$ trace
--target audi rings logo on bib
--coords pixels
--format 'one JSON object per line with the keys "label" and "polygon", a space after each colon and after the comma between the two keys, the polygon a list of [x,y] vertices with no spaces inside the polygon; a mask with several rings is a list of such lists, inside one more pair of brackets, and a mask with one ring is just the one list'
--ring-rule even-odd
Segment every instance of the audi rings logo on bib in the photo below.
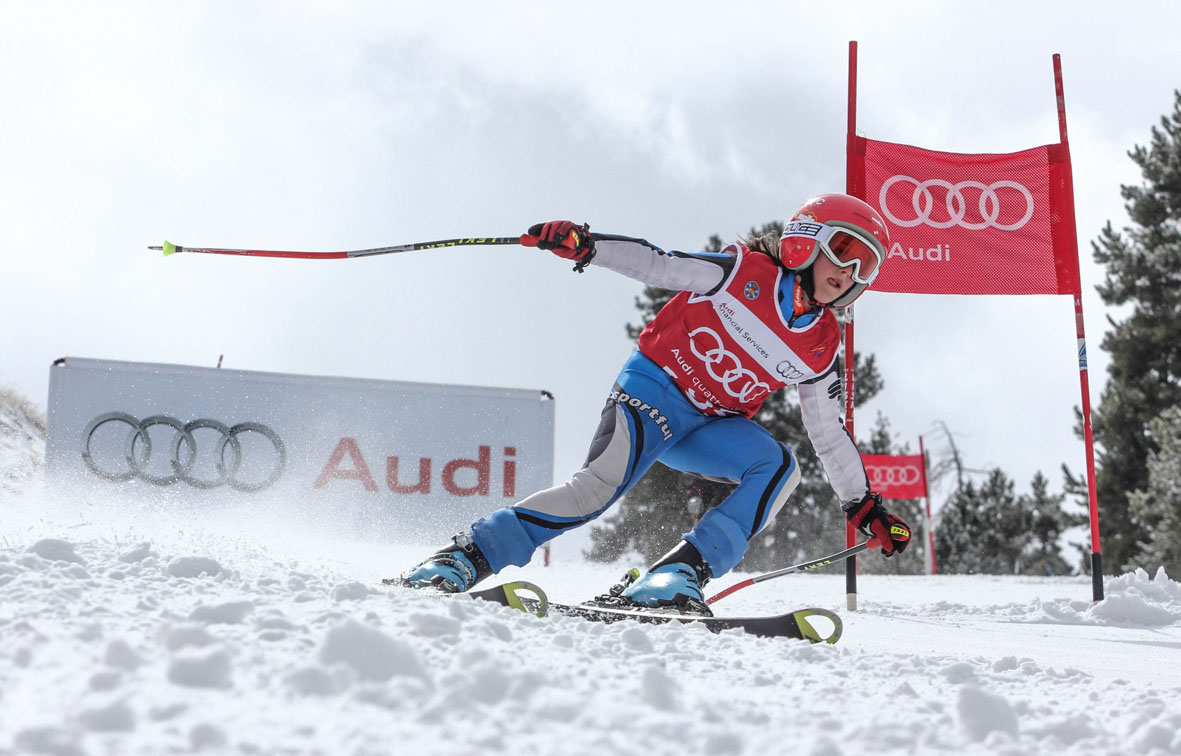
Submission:
{"label": "audi rings logo on bib", "polygon": [[196,488],[207,489],[227,485],[239,491],[256,491],[269,487],[280,478],[286,468],[287,454],[284,442],[271,428],[256,422],[245,422],[230,426],[214,419],[197,419],[186,422],[166,415],[154,415],[141,420],[127,413],[109,412],[94,418],[85,428],[81,441],[81,454],[86,467],[96,475],[110,481],[142,480],[163,487],[181,482]]}
{"label": "audi rings logo on bib", "polygon": [[770,385],[759,380],[755,373],[744,367],[738,356],[726,349],[720,336],[713,330],[707,327],[700,327],[689,333],[691,352],[703,362],[710,377],[719,383],[726,393],[744,403],[754,402],[770,393]]}
{"label": "audi rings logo on bib", "polygon": [[1015,231],[1025,226],[1033,216],[1036,208],[1033,196],[1028,188],[1016,181],[1001,180],[988,184],[978,181],[966,180],[955,183],[941,179],[920,180],[906,175],[894,175],[882,184],[879,194],[879,206],[890,223],[905,228],[915,227],[921,224],[937,229],[961,228],[969,230],[997,229],[1003,231]]}

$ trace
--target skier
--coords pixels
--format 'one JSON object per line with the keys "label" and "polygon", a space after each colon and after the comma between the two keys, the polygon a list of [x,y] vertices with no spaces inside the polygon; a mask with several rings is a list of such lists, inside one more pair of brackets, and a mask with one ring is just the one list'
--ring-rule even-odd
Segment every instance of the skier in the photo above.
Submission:
{"label": "skier", "polygon": [[709,614],[701,589],[708,580],[732,570],[743,557],[749,541],[776,516],[800,480],[796,455],[752,419],[771,390],[797,384],[804,425],[851,525],[878,542],[887,558],[907,548],[911,528],[883,507],[880,495],[871,491],[858,450],[844,425],[839,361],[840,331],[833,309],[849,306],[876,278],[889,244],[887,225],[877,211],[859,199],[838,193],[809,198],[796,212],[778,240],[770,236],[733,243],[717,254],[666,252],[641,239],[595,233],[567,220],[533,225],[520,241],[574,261],[577,272],[593,263],[653,286],[679,291],[640,335],[638,350],[627,360],[608,398],[584,465],[564,484],[534,494],[477,522],[399,579],[403,585],[462,593],[508,565],[526,565],[539,545],[602,514],[658,460],[671,468],[739,484],[721,504],[707,512],[681,541],[637,579],[614,589],[628,605]]}

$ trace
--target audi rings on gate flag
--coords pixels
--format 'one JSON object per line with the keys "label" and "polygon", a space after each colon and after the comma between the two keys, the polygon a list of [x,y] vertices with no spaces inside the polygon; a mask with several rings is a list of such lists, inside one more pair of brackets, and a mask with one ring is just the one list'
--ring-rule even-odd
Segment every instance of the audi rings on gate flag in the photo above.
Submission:
{"label": "audi rings on gate flag", "polygon": [[947,153],[856,137],[850,153],[851,192],[880,211],[890,226],[891,244],[873,290],[883,292],[939,294],[1073,294],[1079,291],[1073,206],[1068,180],[1069,152],[1063,145],[1048,145],[1010,154],[969,154]]}
{"label": "audi rings on gate flag", "polygon": [[866,470],[871,490],[889,499],[911,499],[926,498],[928,494],[921,455],[878,455],[862,454],[861,458]]}
{"label": "audi rings on gate flag", "polygon": [[183,483],[196,488],[205,489],[226,485],[240,491],[256,491],[269,487],[280,478],[286,468],[287,454],[284,442],[271,428],[256,422],[245,422],[230,426],[213,419],[198,419],[186,422],[166,415],[156,415],[141,420],[124,412],[108,412],[95,418],[86,426],[81,441],[81,454],[86,467],[101,478],[112,481],[140,480],[161,486]]}

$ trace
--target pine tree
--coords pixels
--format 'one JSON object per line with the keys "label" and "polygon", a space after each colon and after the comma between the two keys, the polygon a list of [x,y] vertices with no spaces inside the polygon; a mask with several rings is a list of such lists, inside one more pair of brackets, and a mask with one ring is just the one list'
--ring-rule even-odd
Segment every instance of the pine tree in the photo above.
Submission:
{"label": "pine tree", "polygon": [[1147,461],[1148,487],[1130,494],[1130,508],[1136,521],[1144,524],[1149,534],[1146,540],[1140,543],[1140,561],[1150,572],[1161,566],[1175,578],[1181,576],[1181,406],[1174,406],[1149,423],[1150,434],[1159,451],[1151,452]]}
{"label": "pine tree", "polygon": [[[845,516],[806,434],[794,390],[771,393],[754,419],[770,431],[775,438],[795,451],[801,470],[801,482],[776,518],[752,540],[742,568],[754,571],[772,569],[844,548]],[[701,496],[706,510],[722,502],[734,486],[678,472],[657,463],[617,506],[615,512],[596,522],[589,558],[610,561],[631,550],[650,563],[664,554],[695,522],[687,507],[691,495]],[[628,335],[634,339],[677,292],[647,286],[635,302],[641,314],[641,324],[627,326]],[[863,360],[856,356],[857,404],[872,398],[883,384],[872,356]],[[751,230],[747,238],[779,233],[783,222],[773,221]],[[725,247],[721,238],[714,234],[702,251],[715,254]]]}
{"label": "pine tree", "polygon": [[1048,481],[1039,471],[1031,483],[1031,495],[1016,496],[1013,482],[999,469],[993,469],[983,484],[968,483],[953,495],[941,512],[939,526],[935,534],[935,552],[940,571],[945,573],[990,574],[1061,574],[1071,572],[1062,554],[1058,542],[1064,530],[1078,521],[1062,510],[1063,495],[1053,495],[1048,492]]}
{"label": "pine tree", "polygon": [[1142,171],[1143,185],[1120,187],[1132,225],[1119,234],[1109,221],[1093,247],[1095,260],[1107,267],[1105,281],[1097,289],[1106,304],[1131,309],[1123,321],[1110,320],[1112,328],[1101,344],[1112,356],[1108,382],[1092,420],[1095,440],[1099,447],[1096,491],[1101,512],[1102,540],[1105,561],[1112,571],[1148,565],[1143,546],[1151,541],[1150,522],[1141,519],[1130,505],[1130,492],[1149,489],[1148,458],[1158,447],[1148,430],[1149,422],[1170,407],[1181,404],[1181,90],[1176,92],[1173,113],[1162,118],[1160,128],[1153,128],[1150,146],[1137,146],[1128,154]]}
{"label": "pine tree", "polygon": [[1027,531],[1026,524],[1019,515],[1013,482],[1000,469],[994,469],[983,484],[978,487],[970,482],[957,492],[943,508],[936,536],[936,557],[942,573],[989,574],[1011,574],[1015,572],[1022,544],[1014,544],[1011,537]]}
{"label": "pine tree", "polygon": [[1063,510],[1064,494],[1051,494],[1048,489],[1049,482],[1039,470],[1031,483],[1031,493],[1025,500],[1025,505],[1030,511],[1030,522],[1029,539],[1022,551],[1018,572],[1033,575],[1055,575],[1068,574],[1072,571],[1061,550],[1060,539],[1066,529],[1083,521],[1082,517],[1072,516]]}

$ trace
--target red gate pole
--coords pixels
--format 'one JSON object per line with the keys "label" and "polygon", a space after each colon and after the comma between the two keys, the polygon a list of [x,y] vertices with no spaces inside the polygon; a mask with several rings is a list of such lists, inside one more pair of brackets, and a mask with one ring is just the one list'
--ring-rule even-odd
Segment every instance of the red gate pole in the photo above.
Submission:
{"label": "red gate pole", "polygon": [[[1086,452],[1090,529],[1092,552],[1091,557],[1093,600],[1097,602],[1104,598],[1095,466],[1087,360],[1077,243],[1076,239],[1074,252],[1075,276],[1078,286],[1074,294],[1076,329],[1082,403],[1082,414]],[[1069,183],[1070,212],[1068,222],[1074,225],[1073,188],[1072,170],[1070,161],[1064,99],[1064,90],[1060,54],[1053,54],[1053,65],[1061,146],[1066,153],[1066,178]]]}
{"label": "red gate pole", "polygon": [[[855,196],[854,142],[856,138],[856,92],[857,70],[857,41],[849,41],[848,115],[846,170],[846,192]],[[850,436],[854,438],[854,308],[851,303],[845,310],[844,342],[845,370],[845,421]],[[857,602],[857,556],[846,558],[846,601],[848,611],[855,611]],[[857,532],[850,526],[846,524],[846,547],[853,547],[857,541]]]}
{"label": "red gate pole", "polygon": [[927,459],[921,434],[919,440],[920,455],[922,459],[922,481],[925,494],[925,506],[926,514],[924,528],[927,534],[927,547],[929,552],[928,573],[932,575],[937,574],[934,537],[932,522],[932,516],[930,504],[930,494],[927,471]]}

